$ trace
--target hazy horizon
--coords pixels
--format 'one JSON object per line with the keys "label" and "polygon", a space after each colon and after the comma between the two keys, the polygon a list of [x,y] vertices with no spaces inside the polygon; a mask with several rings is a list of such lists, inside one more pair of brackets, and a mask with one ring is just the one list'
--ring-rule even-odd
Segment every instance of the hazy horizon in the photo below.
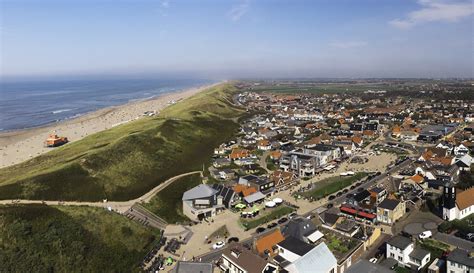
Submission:
{"label": "hazy horizon", "polygon": [[468,0],[410,0],[390,1],[370,0],[268,1],[246,0],[224,1],[209,0],[199,1],[162,0],[120,1],[25,1],[2,1],[1,6],[1,64],[0,75],[3,79],[69,77],[113,77],[121,75],[132,77],[155,76],[210,79],[265,78],[474,78],[473,23],[473,3]]}

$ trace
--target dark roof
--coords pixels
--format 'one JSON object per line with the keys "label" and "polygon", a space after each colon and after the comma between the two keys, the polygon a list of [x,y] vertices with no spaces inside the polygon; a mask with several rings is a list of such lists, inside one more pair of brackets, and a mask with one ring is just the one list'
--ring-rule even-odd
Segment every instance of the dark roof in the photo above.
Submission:
{"label": "dark roof", "polygon": [[416,248],[408,255],[413,258],[421,261],[426,255],[430,254],[430,252],[421,248]]}
{"label": "dark roof", "polygon": [[203,273],[212,273],[213,271],[213,265],[212,263],[208,263],[192,262],[178,261],[176,266],[173,272],[176,273],[198,273],[196,272]]}
{"label": "dark roof", "polygon": [[325,223],[332,226],[333,225],[334,225],[339,218],[340,216],[335,213],[324,212],[322,219],[324,223]]}
{"label": "dark roof", "polygon": [[375,187],[369,190],[376,193],[380,193],[384,191],[385,189],[381,187]]}
{"label": "dark roof", "polygon": [[360,192],[355,195],[354,195],[353,199],[358,202],[362,201],[370,196],[370,192],[367,190],[363,190],[365,191]]}
{"label": "dark roof", "polygon": [[386,268],[379,264],[375,264],[363,259],[361,259],[354,264],[352,265],[343,272],[348,273],[391,273],[395,271],[393,271],[387,268]]}
{"label": "dark roof", "polygon": [[400,249],[406,249],[412,242],[409,238],[402,236],[395,236],[391,238],[387,243]]}
{"label": "dark roof", "polygon": [[310,250],[314,248],[314,246],[309,244],[290,236],[283,241],[277,244],[279,245],[279,246],[296,254],[300,256],[302,256],[309,252]]}
{"label": "dark roof", "polygon": [[235,193],[233,189],[229,187],[227,187],[221,184],[213,184],[212,188],[218,191],[218,195],[223,197],[223,203],[227,205],[229,204],[229,203],[232,199]]}
{"label": "dark roof", "polygon": [[311,234],[317,230],[316,227],[311,220],[304,218],[299,217],[291,220],[290,221],[282,230],[283,235],[286,237],[292,237],[301,240],[305,240],[305,237]]}
{"label": "dark roof", "polygon": [[279,255],[278,255],[273,258],[275,262],[277,262],[280,266],[281,267],[283,268],[289,265],[292,262],[290,262],[281,256]]}
{"label": "dark roof", "polygon": [[470,257],[468,251],[457,248],[458,249],[455,249],[448,255],[447,260],[472,267],[474,267],[474,257]]}
{"label": "dark roof", "polygon": [[384,209],[393,210],[397,207],[400,202],[400,201],[392,199],[385,199],[377,206]]}

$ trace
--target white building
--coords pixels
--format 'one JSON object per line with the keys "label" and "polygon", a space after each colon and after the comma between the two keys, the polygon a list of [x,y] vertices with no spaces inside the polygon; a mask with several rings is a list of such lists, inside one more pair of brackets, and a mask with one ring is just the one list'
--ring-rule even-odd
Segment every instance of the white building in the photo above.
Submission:
{"label": "white building", "polygon": [[467,251],[460,249],[455,249],[448,255],[447,259],[447,263],[446,272],[449,273],[469,273],[474,272],[474,257]]}
{"label": "white building", "polygon": [[468,216],[474,212],[474,187],[464,191],[459,190],[452,187],[445,187],[443,195],[443,219],[450,221],[457,219],[462,219]]}
{"label": "white building", "polygon": [[416,248],[413,242],[409,238],[401,236],[395,236],[390,239],[387,243],[386,252],[386,257],[391,258],[396,260],[400,266],[411,268],[415,268],[418,270],[425,266],[430,260],[430,252],[420,248]]}

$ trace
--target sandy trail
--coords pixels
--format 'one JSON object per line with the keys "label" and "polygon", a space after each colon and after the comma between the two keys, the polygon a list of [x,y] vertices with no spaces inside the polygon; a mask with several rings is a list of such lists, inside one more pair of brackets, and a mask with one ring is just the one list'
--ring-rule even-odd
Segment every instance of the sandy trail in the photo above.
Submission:
{"label": "sandy trail", "polygon": [[51,150],[53,148],[45,148],[43,143],[50,133],[55,133],[61,136],[67,137],[71,142],[79,140],[87,136],[142,117],[144,112],[149,111],[156,111],[157,113],[169,105],[171,101],[177,102],[208,88],[219,84],[220,83],[202,86],[183,90],[183,91],[166,94],[149,100],[128,103],[123,105],[110,107],[86,114],[78,118],[60,122],[41,127],[15,131],[0,133],[0,168],[10,166],[30,159]]}

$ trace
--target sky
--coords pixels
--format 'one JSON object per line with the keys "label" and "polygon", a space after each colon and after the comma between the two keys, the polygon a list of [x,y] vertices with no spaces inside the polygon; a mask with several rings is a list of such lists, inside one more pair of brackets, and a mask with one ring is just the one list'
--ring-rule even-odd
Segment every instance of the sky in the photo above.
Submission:
{"label": "sky", "polygon": [[294,77],[335,78],[358,77],[474,77],[473,67],[474,61],[473,0],[239,0],[0,0],[0,74],[1,78],[16,77],[50,77],[68,75],[175,75],[185,77],[216,78],[220,79],[265,77],[270,78]]}

